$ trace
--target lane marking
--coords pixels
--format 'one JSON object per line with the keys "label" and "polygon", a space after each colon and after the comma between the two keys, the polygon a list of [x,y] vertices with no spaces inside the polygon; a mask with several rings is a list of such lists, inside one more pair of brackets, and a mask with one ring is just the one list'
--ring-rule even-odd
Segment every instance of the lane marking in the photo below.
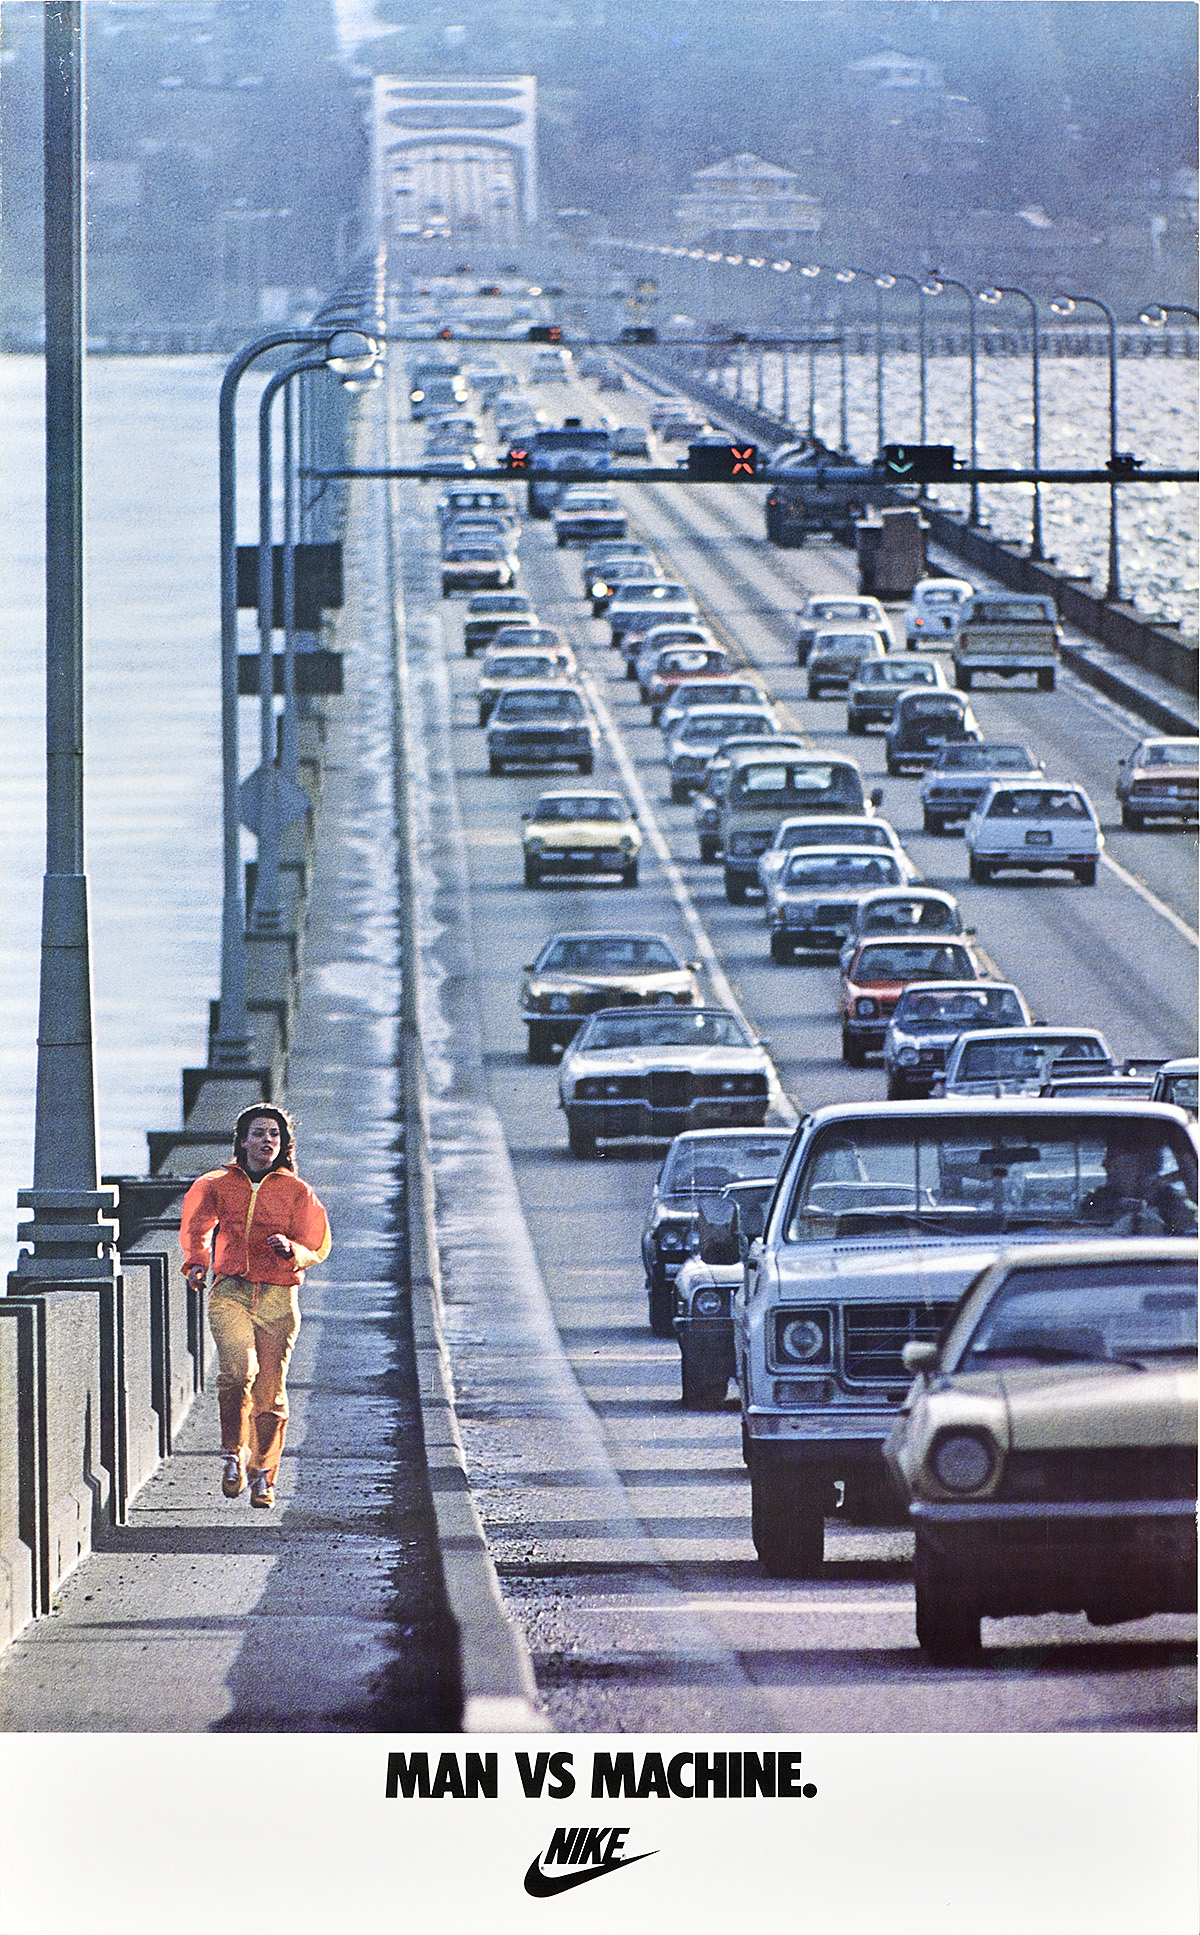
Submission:
{"label": "lane marking", "polygon": [[[719,961],[717,953],[698,914],[683,876],[670,850],[635,767],[623,743],[610,710],[590,669],[580,668],[580,678],[639,817],[645,835],[656,853],[671,893],[681,911],[718,1001],[739,1020],[751,1039],[759,1040],[758,1032],[746,1016]],[[784,1092],[773,1059],[768,1055],[771,1108],[786,1126],[794,1126],[800,1119],[798,1111]]]}
{"label": "lane marking", "polygon": [[1099,857],[1101,864],[1116,876],[1121,883],[1136,894],[1155,912],[1165,920],[1195,948],[1200,946],[1200,935],[1137,877],[1109,856],[1107,852],[1102,852]]}
{"label": "lane marking", "polygon": [[851,1615],[861,1613],[902,1613],[911,1617],[912,1601],[910,1586],[906,1599],[791,1602],[766,1597],[756,1601],[708,1600],[677,1608],[666,1605],[645,1605],[635,1602],[623,1605],[597,1605],[585,1608],[587,1614],[610,1613],[628,1618],[669,1614],[675,1611],[698,1613],[764,1614],[773,1618],[785,1614],[819,1617],[827,1613]]}

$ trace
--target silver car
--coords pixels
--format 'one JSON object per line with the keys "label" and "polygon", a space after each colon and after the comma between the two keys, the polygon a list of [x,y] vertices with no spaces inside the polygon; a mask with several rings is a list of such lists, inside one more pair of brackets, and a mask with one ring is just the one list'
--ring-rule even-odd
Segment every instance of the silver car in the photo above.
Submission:
{"label": "silver car", "polygon": [[883,1053],[889,1100],[929,1094],[944,1071],[951,1050],[960,1034],[985,1028],[1022,1028],[1032,1026],[1032,1018],[1020,990],[1010,983],[970,981],[925,981],[908,986],[898,999],[884,1038]]}
{"label": "silver car", "polygon": [[774,890],[770,926],[770,956],[775,965],[786,965],[799,953],[837,953],[854,922],[857,903],[861,896],[884,887],[904,884],[901,857],[888,850],[868,850],[857,848],[800,849],[792,854]]}
{"label": "silver car", "polygon": [[1049,1080],[1112,1074],[1115,1065],[1105,1038],[1095,1030],[1036,1027],[969,1031],[959,1036],[948,1058],[943,1081],[934,1084],[935,1092],[947,1095],[1037,1094]]}
{"label": "silver car", "polygon": [[685,804],[703,781],[711,755],[717,746],[732,735],[771,737],[780,735],[780,727],[774,714],[765,707],[735,707],[698,705],[687,709],[667,743],[666,755],[670,784],[670,797],[674,803]]}

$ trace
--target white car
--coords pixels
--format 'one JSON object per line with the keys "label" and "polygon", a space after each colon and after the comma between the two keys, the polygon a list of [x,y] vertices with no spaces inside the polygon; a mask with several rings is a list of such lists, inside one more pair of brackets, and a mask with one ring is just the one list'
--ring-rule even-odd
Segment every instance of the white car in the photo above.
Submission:
{"label": "white car", "polygon": [[901,862],[904,884],[920,880],[920,873],[905,851],[894,827],[886,820],[860,815],[825,816],[804,814],[781,822],[769,847],[758,857],[757,868],[759,881],[764,891],[764,917],[770,925],[774,891],[794,850],[820,847],[867,848],[891,853]]}
{"label": "white car", "polygon": [[665,1006],[651,1009],[608,1009],[592,1015],[566,1050],[560,1070],[560,1103],[567,1116],[569,1148],[576,1156],[591,1156],[599,1138],[625,1140],[645,1137],[664,1143],[686,1129],[724,1126],[757,1127],[764,1123],[770,1106],[770,1065],[763,1045],[748,1034],[739,1019],[725,1009]]}
{"label": "white car", "polygon": [[943,1081],[934,1085],[935,1092],[953,1097],[963,1095],[1039,1094],[1049,1079],[1113,1074],[1114,1060],[1104,1036],[1092,1029],[1037,1026],[968,1031],[959,1036],[948,1056]]}
{"label": "white car", "polygon": [[914,589],[911,601],[905,613],[905,633],[908,648],[933,647],[940,644],[952,645],[958,634],[964,611],[975,589],[968,581],[947,577],[922,579]]}
{"label": "white car", "polygon": [[786,867],[773,886],[770,917],[770,959],[777,965],[789,964],[799,953],[838,953],[856,920],[858,902],[864,895],[879,889],[907,884],[902,857],[888,849],[854,848],[800,848],[789,855]]}
{"label": "white car", "polygon": [[1042,781],[1033,783],[994,779],[966,822],[965,837],[970,859],[970,879],[977,884],[986,884],[997,870],[1008,869],[1039,872],[1058,869],[1072,872],[1082,885],[1095,885],[1098,857],[1105,844],[1094,809],[1084,789],[1072,783]]}

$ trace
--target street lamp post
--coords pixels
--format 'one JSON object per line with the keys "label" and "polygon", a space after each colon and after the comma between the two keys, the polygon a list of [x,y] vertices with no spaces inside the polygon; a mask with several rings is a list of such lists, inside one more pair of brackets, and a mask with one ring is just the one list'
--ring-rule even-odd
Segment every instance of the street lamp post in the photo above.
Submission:
{"label": "street lamp post", "polygon": [[[839,292],[839,350],[840,384],[839,448],[843,454],[849,454],[848,432],[847,362],[844,287],[861,275],[871,275],[870,271],[851,268],[833,269],[831,265],[811,263],[801,267],[800,274],[809,278],[816,278],[823,272],[831,273],[841,288]],[[877,448],[881,449],[883,440],[883,358],[882,335],[882,290],[876,286],[876,396]]]}
{"label": "street lamp post", "polygon": [[[978,466],[977,332],[976,327],[975,296],[967,285],[935,270],[924,285],[925,295],[939,295],[945,287],[952,287],[958,290],[967,298],[969,331],[970,466],[973,472]],[[968,526],[975,527],[979,522],[979,504],[978,483],[973,479],[971,484],[968,517]]]}
{"label": "street lamp post", "polygon": [[889,271],[876,277],[877,288],[884,289],[894,287],[897,282],[907,283],[917,291],[919,302],[918,345],[919,371],[919,401],[920,441],[923,445],[927,440],[927,364],[925,288],[921,280],[906,273]]}
{"label": "street lamp post", "polygon": [[351,366],[366,367],[376,358],[377,344],[369,336],[335,327],[279,330],[254,340],[233,357],[224,371],[219,395],[218,419],[222,765],[223,886],[221,972],[218,1028],[210,1049],[210,1067],[222,1069],[248,1068],[251,1047],[246,999],[246,964],[242,883],[240,877],[240,809],[238,763],[237,576],[236,555],[236,395],[241,376],[258,357],[277,347],[325,344],[325,361],[340,374]]}
{"label": "street lamp post", "polygon": [[[998,304],[1006,294],[1016,296],[1028,303],[1031,314],[1032,348],[1032,466],[1036,473],[1040,467],[1040,396],[1039,323],[1036,303],[1032,295],[1023,289],[1012,285],[995,285],[979,292],[979,301],[989,304]],[[1033,484],[1033,499],[1030,547],[1030,559],[1041,562],[1044,557],[1041,518],[1040,488],[1036,478]]]}
{"label": "street lamp post", "polygon": [[[1070,315],[1080,303],[1100,309],[1108,324],[1110,462],[1115,469],[1117,454],[1117,356],[1116,321],[1113,312],[1102,299],[1085,296],[1059,296],[1053,300],[1050,306],[1053,313],[1060,316]],[[1119,569],[1117,489],[1115,474],[1109,488],[1110,496],[1108,554],[1108,575],[1104,602],[1119,602],[1121,598]]]}

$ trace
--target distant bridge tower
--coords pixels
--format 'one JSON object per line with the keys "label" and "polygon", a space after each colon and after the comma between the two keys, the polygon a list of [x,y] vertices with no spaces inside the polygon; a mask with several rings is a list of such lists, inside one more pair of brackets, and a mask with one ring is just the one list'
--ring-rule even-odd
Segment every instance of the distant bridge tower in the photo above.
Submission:
{"label": "distant bridge tower", "polygon": [[380,76],[374,82],[373,178],[380,233],[389,238],[474,230],[491,239],[508,238],[537,220],[536,139],[536,78],[532,76],[472,76],[468,77]]}

